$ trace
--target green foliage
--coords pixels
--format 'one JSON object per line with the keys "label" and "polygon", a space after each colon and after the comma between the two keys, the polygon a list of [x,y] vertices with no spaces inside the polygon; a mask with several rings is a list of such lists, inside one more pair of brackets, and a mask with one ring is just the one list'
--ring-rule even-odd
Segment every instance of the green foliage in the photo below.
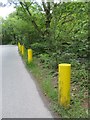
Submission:
{"label": "green foliage", "polygon": [[[36,55],[38,55],[42,53],[45,53],[45,45],[43,44],[41,43],[43,42],[39,43],[41,42],[36,42],[32,44],[31,47],[32,49],[33,47],[33,51],[34,50]],[[37,51],[37,52],[36,53],[36,51]]]}
{"label": "green foliage", "polygon": [[39,57],[40,57],[40,61],[46,65],[49,63],[49,55],[47,54],[40,54]]}

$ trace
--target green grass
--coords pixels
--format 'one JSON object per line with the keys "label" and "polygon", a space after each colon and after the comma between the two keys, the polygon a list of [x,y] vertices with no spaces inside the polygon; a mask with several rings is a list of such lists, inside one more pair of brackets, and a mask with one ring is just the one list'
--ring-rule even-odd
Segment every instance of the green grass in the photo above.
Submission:
{"label": "green grass", "polygon": [[[71,92],[71,101],[70,108],[63,108],[62,106],[58,105],[58,89],[57,87],[55,88],[52,83],[53,81],[53,74],[50,69],[49,69],[45,67],[39,62],[38,58],[36,58],[34,57],[32,62],[29,64],[28,65],[27,58],[27,52],[25,49],[25,53],[24,57],[22,57],[25,63],[28,70],[32,72],[33,76],[35,77],[38,82],[43,93],[49,100],[51,104],[50,105],[51,108],[53,112],[57,113],[61,118],[88,118],[88,108],[85,108],[81,105],[83,104],[82,100],[86,97],[87,99],[87,96],[84,96],[84,94],[86,90],[87,89],[83,89],[85,88],[78,86],[80,85],[78,81],[77,83],[73,82],[70,84],[73,86]],[[72,71],[73,76],[72,74],[72,77],[73,81],[74,81],[75,77],[78,77],[78,75],[80,80],[81,76],[83,76],[81,71],[80,75],[74,68]],[[78,80],[78,78],[76,78],[76,82]]]}

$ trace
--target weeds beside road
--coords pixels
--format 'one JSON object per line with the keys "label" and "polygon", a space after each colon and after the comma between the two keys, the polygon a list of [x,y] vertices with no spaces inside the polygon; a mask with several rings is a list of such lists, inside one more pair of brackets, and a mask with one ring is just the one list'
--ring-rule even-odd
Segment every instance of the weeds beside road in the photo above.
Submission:
{"label": "weeds beside road", "polygon": [[[33,62],[32,62],[29,64],[28,65],[27,58],[27,52],[25,49],[25,56],[24,54],[23,59],[25,63],[28,70],[32,72],[33,76],[34,76],[38,82],[43,93],[48,99],[49,100],[51,109],[61,117],[64,118],[88,118],[88,89],[86,89],[87,87],[87,78],[88,80],[87,72],[85,70],[85,66],[80,67],[83,69],[79,69],[79,63],[74,63],[72,67],[72,71],[71,86],[71,103],[70,108],[67,109],[62,107],[58,105],[58,84],[57,86],[58,78],[57,70],[56,73],[53,73],[52,70],[48,69],[45,65],[41,63],[39,58],[37,58],[33,57]],[[82,79],[82,83],[81,81]]]}

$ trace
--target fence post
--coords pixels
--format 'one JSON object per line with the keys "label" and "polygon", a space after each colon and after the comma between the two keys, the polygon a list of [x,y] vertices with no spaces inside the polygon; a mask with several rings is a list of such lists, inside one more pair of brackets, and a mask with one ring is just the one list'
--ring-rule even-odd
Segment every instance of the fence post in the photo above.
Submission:
{"label": "fence post", "polygon": [[32,49],[28,49],[28,62],[29,64],[32,60]]}
{"label": "fence post", "polygon": [[57,72],[59,72],[58,79],[58,101],[60,105],[65,107],[69,107],[70,103],[70,84],[71,70],[71,64],[59,64],[59,68],[58,66],[59,71]]}

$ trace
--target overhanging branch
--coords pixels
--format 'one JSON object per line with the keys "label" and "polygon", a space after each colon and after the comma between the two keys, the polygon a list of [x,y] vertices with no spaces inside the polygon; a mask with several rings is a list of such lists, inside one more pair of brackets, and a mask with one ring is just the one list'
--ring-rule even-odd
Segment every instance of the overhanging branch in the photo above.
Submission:
{"label": "overhanging branch", "polygon": [[[24,11],[24,13],[25,11],[27,15],[27,12],[32,23],[35,28],[39,33],[40,34],[43,36],[43,35],[42,31],[41,31],[36,23],[32,18],[32,15],[30,11],[29,12],[29,8],[25,2],[24,5],[21,1],[20,4],[22,7]],[[25,7],[25,8],[24,9],[24,7]]]}

